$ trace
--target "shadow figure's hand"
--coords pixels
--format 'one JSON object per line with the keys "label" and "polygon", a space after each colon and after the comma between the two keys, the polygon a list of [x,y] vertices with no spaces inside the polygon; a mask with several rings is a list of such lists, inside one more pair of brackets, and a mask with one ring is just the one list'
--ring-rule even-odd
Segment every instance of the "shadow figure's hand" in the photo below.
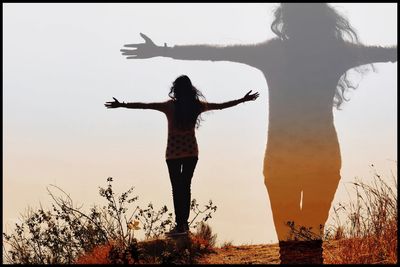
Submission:
{"label": "shadow figure's hand", "polygon": [[142,33],[140,33],[140,35],[145,41],[145,43],[133,44],[127,44],[123,46],[125,47],[134,48],[132,49],[121,49],[122,55],[127,56],[127,59],[142,59],[154,57],[159,56],[161,56],[162,48],[154,44],[154,43],[149,37]]}
{"label": "shadow figure's hand", "polygon": [[115,102],[106,102],[105,106],[108,108],[115,108],[122,107],[122,105],[117,99],[113,97],[114,101]]}
{"label": "shadow figure's hand", "polygon": [[252,90],[251,90],[243,97],[243,101],[245,102],[249,101],[253,101],[257,99],[259,97],[259,93],[257,92],[253,94],[251,94]]}

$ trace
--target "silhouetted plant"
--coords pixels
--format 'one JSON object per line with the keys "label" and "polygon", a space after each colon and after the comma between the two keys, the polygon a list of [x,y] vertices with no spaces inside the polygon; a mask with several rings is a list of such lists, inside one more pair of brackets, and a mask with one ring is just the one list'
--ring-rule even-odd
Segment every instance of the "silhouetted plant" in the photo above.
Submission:
{"label": "silhouetted plant", "polygon": [[285,224],[290,228],[289,236],[288,240],[304,241],[317,240],[321,239],[321,235],[323,227],[321,224],[319,230],[319,235],[314,233],[312,227],[308,227],[300,225],[296,225],[294,221],[289,221]]}
{"label": "silhouetted plant", "polygon": [[[138,212],[134,217],[140,222],[143,227],[145,234],[146,239],[157,238],[161,237],[166,231],[170,229],[173,222],[172,213],[167,214],[168,210],[167,206],[163,206],[160,210],[156,211],[152,203],[149,203],[146,209],[142,209],[138,206]],[[168,216],[165,218],[163,217]]]}
{"label": "silhouetted plant", "polygon": [[[189,226],[191,226],[194,228],[196,228],[199,223],[205,222],[209,219],[212,218],[212,212],[216,212],[217,208],[217,206],[213,205],[213,204],[212,200],[209,200],[209,204],[205,206],[203,210],[200,209],[196,199],[192,199],[190,207],[194,214],[195,214],[192,220],[190,221]],[[198,216],[202,214],[205,214],[205,218],[204,216],[201,221],[194,223]]]}
{"label": "silhouetted plant", "polygon": [[[88,255],[101,258],[107,250],[108,259],[103,259],[98,263],[136,263],[144,258],[137,240],[134,236],[134,232],[140,229],[140,223],[145,233],[146,238],[158,238],[169,228],[173,225],[172,213],[167,214],[168,208],[164,205],[159,211],[155,211],[151,202],[145,210],[137,206],[133,208],[131,204],[139,198],[132,195],[133,187],[120,195],[116,195],[113,191],[112,184],[113,180],[110,176],[107,180],[108,184],[106,188],[99,187],[99,195],[108,201],[103,207],[93,206],[88,213],[83,212],[81,207],[77,207],[69,195],[59,187],[52,185],[47,189],[53,201],[51,210],[45,210],[41,207],[36,210],[30,208],[26,214],[22,216],[22,223],[16,223],[14,232],[10,234],[3,233],[3,243],[4,257],[7,263],[30,264],[48,264],[95,263],[88,259]],[[211,218],[211,211],[216,212],[211,200],[204,210],[198,209],[198,205],[194,207],[195,217],[191,223],[199,223],[195,221],[201,213],[207,213],[201,221],[205,221]],[[57,190],[62,196],[56,196],[51,189]]]}

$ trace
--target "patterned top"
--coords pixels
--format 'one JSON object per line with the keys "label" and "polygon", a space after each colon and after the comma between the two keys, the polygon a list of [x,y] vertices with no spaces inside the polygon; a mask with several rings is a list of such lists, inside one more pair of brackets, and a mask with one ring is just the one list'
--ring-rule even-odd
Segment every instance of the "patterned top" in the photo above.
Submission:
{"label": "patterned top", "polygon": [[198,151],[198,147],[197,142],[194,131],[190,132],[168,134],[168,137],[166,153],[166,159],[170,159],[186,157],[197,157],[199,152]]}
{"label": "patterned top", "polygon": [[[166,102],[166,114],[168,121],[168,138],[166,152],[166,159],[173,159],[187,157],[198,157],[199,152],[196,138],[195,133],[195,128],[188,130],[180,130],[174,127],[174,104],[172,100]],[[206,109],[202,109],[203,112]]]}

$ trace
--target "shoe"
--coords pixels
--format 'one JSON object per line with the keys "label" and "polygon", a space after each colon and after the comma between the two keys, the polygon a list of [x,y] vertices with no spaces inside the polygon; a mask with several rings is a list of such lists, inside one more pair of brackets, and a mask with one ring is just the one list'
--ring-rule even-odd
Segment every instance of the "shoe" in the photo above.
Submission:
{"label": "shoe", "polygon": [[189,231],[182,229],[184,227],[174,227],[172,230],[164,234],[167,236],[171,236],[169,237],[176,236],[180,236],[187,235]]}

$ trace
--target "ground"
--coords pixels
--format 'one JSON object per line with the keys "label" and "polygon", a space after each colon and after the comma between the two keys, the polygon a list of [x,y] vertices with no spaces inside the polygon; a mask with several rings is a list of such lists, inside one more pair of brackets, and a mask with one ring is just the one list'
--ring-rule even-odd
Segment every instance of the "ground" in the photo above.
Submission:
{"label": "ground", "polygon": [[[263,244],[261,245],[252,245],[232,246],[228,246],[224,248],[216,248],[213,253],[208,254],[198,261],[201,264],[280,264],[279,255],[279,248],[278,244]],[[328,263],[330,256],[333,251],[335,246],[331,243],[329,244],[324,244],[324,254],[325,262],[323,263]]]}

